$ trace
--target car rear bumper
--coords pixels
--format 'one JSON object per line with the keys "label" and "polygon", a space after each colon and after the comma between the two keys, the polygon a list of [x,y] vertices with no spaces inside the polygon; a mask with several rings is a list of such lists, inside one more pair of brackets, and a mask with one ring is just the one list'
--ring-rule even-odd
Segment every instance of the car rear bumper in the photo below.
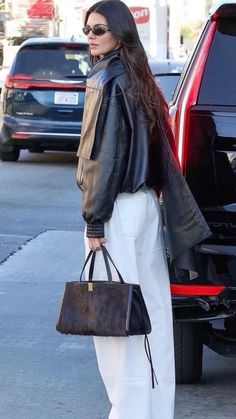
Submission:
{"label": "car rear bumper", "polygon": [[175,321],[188,322],[201,322],[227,318],[235,315],[236,311],[236,287],[221,287],[222,289],[218,294],[212,295],[189,295],[176,295],[173,290],[175,285],[178,287],[179,284],[172,284],[172,303],[174,318]]}
{"label": "car rear bumper", "polygon": [[8,147],[17,146],[21,148],[27,148],[36,147],[53,150],[76,150],[79,144],[81,129],[81,122],[69,122],[53,121],[25,119],[18,119],[6,115],[3,120],[1,126],[1,148],[5,149]]}

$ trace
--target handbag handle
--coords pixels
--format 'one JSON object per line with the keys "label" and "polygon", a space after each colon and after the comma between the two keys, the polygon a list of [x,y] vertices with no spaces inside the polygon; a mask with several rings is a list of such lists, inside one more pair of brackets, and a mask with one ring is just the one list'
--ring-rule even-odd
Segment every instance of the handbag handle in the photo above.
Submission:
{"label": "handbag handle", "polygon": [[[81,272],[80,276],[79,281],[82,282],[82,276],[86,266],[92,256],[94,259],[96,255],[94,255],[95,251],[94,253],[91,249],[89,253],[90,254],[88,254],[83,266]],[[90,275],[89,276],[90,278]]]}
{"label": "handbag handle", "polygon": [[[120,284],[121,283],[125,283],[120,273],[114,263],[109,253],[105,247],[106,246],[101,245],[101,249],[102,251],[105,264],[108,281],[110,283],[114,282],[112,279],[112,275],[110,266],[109,261],[111,262],[118,276]],[[82,276],[86,266],[91,258],[90,266],[89,271],[89,282],[92,282],[93,278],[94,269],[96,254],[97,252],[91,250],[88,255],[86,259],[82,268],[80,276],[79,281],[82,282]]]}
{"label": "handbag handle", "polygon": [[[93,280],[94,267],[95,263],[96,254],[97,252],[95,251],[92,257],[89,270],[89,282],[92,282]],[[112,275],[108,260],[106,254],[105,256],[103,252],[104,261],[105,263],[106,271],[109,284],[110,283],[112,283]]]}
{"label": "handbag handle", "polygon": [[102,250],[105,262],[106,262],[106,260],[109,265],[108,259],[109,259],[113,266],[118,276],[120,283],[125,283],[125,282],[122,276],[117,268],[108,251],[104,245],[101,245],[101,250]]}

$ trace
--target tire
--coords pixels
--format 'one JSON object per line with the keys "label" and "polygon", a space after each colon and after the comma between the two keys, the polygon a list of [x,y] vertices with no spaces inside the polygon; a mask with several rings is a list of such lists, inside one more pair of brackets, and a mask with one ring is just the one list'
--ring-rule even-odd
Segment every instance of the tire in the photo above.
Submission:
{"label": "tire", "polygon": [[8,151],[0,151],[0,159],[3,161],[10,162],[14,162],[18,160],[20,154],[20,150],[16,148],[11,151],[7,152]]}
{"label": "tire", "polygon": [[176,322],[174,325],[175,354],[176,382],[178,384],[187,384],[194,383],[200,380],[202,372],[203,344],[199,330],[199,326],[195,324]]}
{"label": "tire", "polygon": [[225,319],[224,324],[226,332],[227,335],[232,338],[236,338],[236,315],[233,316]]}

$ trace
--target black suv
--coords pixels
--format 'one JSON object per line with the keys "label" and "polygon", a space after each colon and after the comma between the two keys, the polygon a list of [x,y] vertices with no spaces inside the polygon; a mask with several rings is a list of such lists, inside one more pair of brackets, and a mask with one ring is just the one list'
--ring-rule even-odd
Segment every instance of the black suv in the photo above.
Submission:
{"label": "black suv", "polygon": [[77,149],[79,143],[83,110],[86,78],[90,68],[87,42],[54,38],[32,38],[22,43],[6,78],[2,93],[2,112],[0,124],[0,158],[4,161],[16,161],[19,157],[20,149],[27,149],[31,151],[58,150],[69,151]]}
{"label": "black suv", "polygon": [[196,257],[198,265],[198,274],[194,272],[176,271],[173,276],[171,285],[173,298],[177,383],[188,383],[197,381],[202,375],[202,350],[204,344],[220,354],[228,356],[236,356],[236,188],[236,85],[235,81],[236,69],[236,1],[221,1],[211,8],[210,14],[193,51],[182,72],[170,105],[170,111],[176,143],[183,172],[195,198],[210,226],[213,236],[197,248]]}

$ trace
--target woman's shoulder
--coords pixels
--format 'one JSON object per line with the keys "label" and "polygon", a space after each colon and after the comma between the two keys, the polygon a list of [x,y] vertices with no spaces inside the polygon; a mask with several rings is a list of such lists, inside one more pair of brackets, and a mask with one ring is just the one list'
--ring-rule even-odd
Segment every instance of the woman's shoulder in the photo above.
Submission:
{"label": "woman's shoulder", "polygon": [[128,86],[130,85],[130,78],[127,71],[125,69],[125,71],[118,75],[114,79],[114,84],[123,91],[123,90],[126,91]]}
{"label": "woman's shoulder", "polygon": [[110,83],[114,86],[118,86],[122,87],[125,83],[128,77],[127,72],[123,63],[120,59],[115,59],[117,60],[112,60],[107,67],[105,67],[103,71],[103,76],[102,74],[104,84]]}
{"label": "woman's shoulder", "polygon": [[107,59],[102,60],[95,65],[90,74],[88,78],[90,81],[98,83],[101,87],[107,84],[115,86],[120,86],[121,90],[127,83],[128,77],[127,71],[123,63],[118,54],[112,56]]}

